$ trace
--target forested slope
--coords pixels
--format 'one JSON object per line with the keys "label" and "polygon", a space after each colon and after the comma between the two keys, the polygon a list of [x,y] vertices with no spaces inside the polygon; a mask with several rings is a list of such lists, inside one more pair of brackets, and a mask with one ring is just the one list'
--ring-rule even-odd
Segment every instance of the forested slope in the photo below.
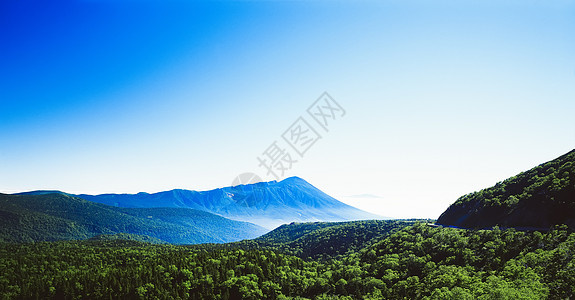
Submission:
{"label": "forested slope", "polygon": [[259,248],[269,248],[304,258],[331,258],[348,253],[354,252],[369,245],[379,239],[401,228],[414,223],[416,220],[368,220],[364,221],[332,222],[296,223],[283,225],[268,233],[251,241],[244,241],[239,243],[247,244],[251,242],[255,243]]}
{"label": "forested slope", "polygon": [[494,226],[509,227],[528,229],[548,229],[554,225],[565,224],[575,230],[575,150],[568,153],[501,182],[492,187],[488,188],[462,196],[443,213],[437,220],[438,224],[468,228],[490,228]]}
{"label": "forested slope", "polygon": [[0,194],[0,242],[27,242],[87,239],[99,235],[112,235],[120,233],[128,234],[124,238],[137,235],[152,237],[144,240],[153,241],[155,240],[179,244],[205,243],[210,242],[215,243],[229,242],[256,237],[268,231],[256,225],[227,219],[206,212],[182,208],[147,208],[138,209],[118,208],[96,203],[59,193],[35,195],[12,195]]}
{"label": "forested slope", "polygon": [[[175,246],[116,240],[19,244],[0,244],[0,292],[6,299],[16,299],[41,297],[58,299],[78,297],[96,299],[125,298],[156,299],[566,299],[575,297],[575,252],[575,235],[560,227],[545,233],[508,230],[480,230],[474,231],[451,228],[432,227],[425,223],[405,224],[389,234],[378,237],[358,249],[339,255],[320,259],[302,258],[267,247],[254,248],[241,243],[214,245]],[[303,252],[318,246],[311,243],[299,244]],[[285,239],[282,243],[291,244],[293,240]]]}

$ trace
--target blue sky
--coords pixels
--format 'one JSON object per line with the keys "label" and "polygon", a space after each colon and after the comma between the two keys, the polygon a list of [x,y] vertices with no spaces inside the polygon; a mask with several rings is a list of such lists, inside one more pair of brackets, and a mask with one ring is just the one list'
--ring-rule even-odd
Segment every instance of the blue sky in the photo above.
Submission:
{"label": "blue sky", "polygon": [[0,193],[42,189],[56,189],[74,193],[153,192],[178,188],[205,190],[229,185],[238,174],[251,171],[270,181],[256,159],[275,141],[301,116],[310,119],[305,110],[326,91],[346,110],[346,115],[332,122],[328,130],[284,176],[299,176],[340,200],[389,217],[436,217],[459,196],[491,185],[575,148],[575,1],[385,1],[99,1],[8,1],[0,4]]}

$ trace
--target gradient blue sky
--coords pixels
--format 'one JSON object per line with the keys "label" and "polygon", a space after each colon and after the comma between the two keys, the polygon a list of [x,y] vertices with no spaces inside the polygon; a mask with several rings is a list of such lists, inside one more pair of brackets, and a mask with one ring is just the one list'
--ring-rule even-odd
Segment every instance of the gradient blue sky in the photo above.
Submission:
{"label": "gradient blue sky", "polygon": [[390,217],[437,217],[448,205],[462,195],[485,187],[575,149],[575,1],[164,1],[154,0],[16,1],[0,1],[0,192],[8,193],[40,189],[56,189],[74,193],[117,193],[154,192],[176,188],[204,190],[230,185],[236,175],[252,171],[271,181],[255,159],[274,141],[326,90],[347,111],[286,175],[302,177],[334,197],[361,208]]}

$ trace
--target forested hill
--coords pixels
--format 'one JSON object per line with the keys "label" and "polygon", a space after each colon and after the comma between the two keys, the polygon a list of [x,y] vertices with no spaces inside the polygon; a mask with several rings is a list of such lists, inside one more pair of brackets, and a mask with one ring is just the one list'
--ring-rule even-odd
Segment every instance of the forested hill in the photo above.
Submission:
{"label": "forested hill", "polygon": [[[341,224],[291,224],[262,239],[272,244],[292,245],[305,252],[315,249],[330,251],[324,240],[332,240],[334,246],[346,244],[356,248],[342,255],[328,255],[320,259],[291,255],[279,247],[251,245],[245,242],[229,244],[204,244],[184,246],[147,244],[141,242],[103,239],[95,241],[67,241],[17,244],[0,242],[0,295],[2,299],[300,299],[427,299],[431,300],[450,299],[573,299],[575,295],[575,251],[575,234],[559,228],[543,233],[513,230],[469,230],[429,226],[423,223],[405,223],[393,225],[396,221],[367,221]],[[365,243],[361,242],[362,227],[369,232],[380,225],[382,235]],[[304,243],[295,243],[307,235],[331,229],[338,231],[321,238]],[[308,232],[301,236],[292,234],[292,230],[298,227]],[[384,234],[387,222],[392,231]]]}
{"label": "forested hill", "polygon": [[556,224],[566,224],[571,230],[575,229],[575,149],[568,153],[548,162],[496,184],[495,186],[462,196],[443,213],[437,220],[437,224],[455,226],[465,228],[490,228],[494,226],[509,227],[528,229],[547,229]]}
{"label": "forested hill", "polygon": [[99,235],[108,235],[102,238],[116,238],[118,233],[123,233],[120,238],[134,238],[139,240],[175,243],[180,244],[207,243],[218,243],[236,241],[243,239],[254,238],[268,231],[253,224],[231,220],[202,211],[183,208],[117,208],[58,193],[36,195],[14,195],[0,194],[0,242],[25,242],[86,239],[95,237]]}
{"label": "forested hill", "polygon": [[243,241],[238,243],[245,245],[251,242],[256,244],[259,248],[270,248],[294,255],[303,258],[311,258],[315,259],[333,257],[349,253],[355,252],[365,247],[399,229],[424,220],[365,220],[363,221],[334,222],[294,223],[283,225],[268,233],[251,241]]}

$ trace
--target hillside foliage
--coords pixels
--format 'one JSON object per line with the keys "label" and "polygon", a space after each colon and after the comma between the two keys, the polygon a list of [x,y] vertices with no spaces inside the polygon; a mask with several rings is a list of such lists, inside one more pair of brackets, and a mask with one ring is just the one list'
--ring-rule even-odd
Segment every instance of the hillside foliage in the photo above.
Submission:
{"label": "hillside foliage", "polygon": [[[382,224],[378,221],[354,223],[358,230],[350,231],[350,223],[323,225],[307,234],[318,230],[326,237],[317,240],[318,245],[329,239],[335,249],[351,240],[354,246],[342,255],[331,256],[327,254],[317,258],[299,256],[286,253],[285,248],[297,248],[292,252],[302,254],[319,248],[311,239],[305,243],[296,243],[284,234],[290,228],[282,228],[282,232],[265,238],[267,246],[237,243],[219,245],[209,244],[188,246],[158,245],[132,241],[113,240],[47,242],[19,244],[1,244],[0,249],[0,293],[6,299],[52,298],[59,299],[89,298],[94,299],[377,299],[564,299],[575,297],[575,235],[562,226],[548,232],[527,232],[510,229],[476,230],[434,227],[426,223],[413,222]],[[387,225],[390,231],[370,239],[354,236],[363,228],[367,231]],[[337,237],[343,232],[351,232],[348,238]],[[301,223],[286,226],[302,227]]]}
{"label": "hillside foliage", "polygon": [[[548,202],[560,204],[565,194],[573,195],[572,193],[575,188],[575,150],[555,160],[543,164],[498,183],[495,186],[465,195],[459,198],[455,203],[457,205],[480,200],[487,206],[506,206],[510,207],[537,195],[544,196]],[[575,205],[575,198],[570,198],[572,201],[568,204]]]}
{"label": "hillside foliage", "polygon": [[571,229],[575,229],[575,149],[565,155],[521,173],[496,184],[495,186],[462,196],[443,213],[438,219],[438,223],[467,228],[489,228],[496,226],[530,229],[547,229],[557,224],[567,224]]}
{"label": "hillside foliage", "polygon": [[212,242],[223,243],[256,237],[268,231],[253,224],[231,220],[202,211],[183,208],[121,208],[109,206],[58,193],[35,195],[12,195],[0,194],[0,242],[27,242],[88,239],[101,235],[127,234],[123,238],[133,237],[139,240],[144,236],[149,236],[146,241],[165,242],[177,244],[207,243]]}

